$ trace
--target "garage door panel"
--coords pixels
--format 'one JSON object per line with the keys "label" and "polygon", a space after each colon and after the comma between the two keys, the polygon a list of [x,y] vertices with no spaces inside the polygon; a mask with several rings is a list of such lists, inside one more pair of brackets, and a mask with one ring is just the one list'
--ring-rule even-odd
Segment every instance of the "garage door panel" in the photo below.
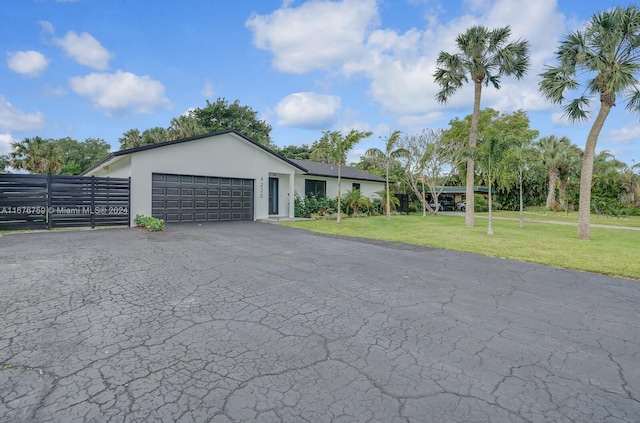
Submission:
{"label": "garage door panel", "polygon": [[188,222],[206,222],[240,220],[253,220],[253,180],[232,178],[192,175],[152,174],[152,216],[164,219],[167,223]]}

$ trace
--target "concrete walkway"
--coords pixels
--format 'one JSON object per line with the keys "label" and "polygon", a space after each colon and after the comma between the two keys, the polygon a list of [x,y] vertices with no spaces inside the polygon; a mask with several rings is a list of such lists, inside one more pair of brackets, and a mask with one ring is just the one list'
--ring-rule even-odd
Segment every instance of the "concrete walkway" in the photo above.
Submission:
{"label": "concrete walkway", "polygon": [[148,233],[132,229],[13,234],[0,237],[0,422],[593,422],[640,422],[640,282],[415,246],[328,237],[277,225],[251,223],[170,226],[165,233]]}

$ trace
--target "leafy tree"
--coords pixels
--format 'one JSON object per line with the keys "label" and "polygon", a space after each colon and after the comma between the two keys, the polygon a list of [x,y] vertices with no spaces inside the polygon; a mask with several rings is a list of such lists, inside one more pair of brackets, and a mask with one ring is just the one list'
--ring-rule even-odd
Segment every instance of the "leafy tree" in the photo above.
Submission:
{"label": "leafy tree", "polygon": [[32,173],[59,173],[65,164],[65,157],[63,152],[56,143],[51,140],[46,140],[36,136],[32,138],[25,138],[22,142],[14,141],[11,145],[13,150],[10,153],[12,168],[25,170]]}
{"label": "leafy tree", "polygon": [[371,148],[366,151],[364,155],[369,158],[382,164],[385,170],[386,188],[386,217],[389,221],[391,216],[390,211],[390,202],[389,173],[391,167],[397,158],[407,154],[409,152],[401,147],[397,147],[400,139],[401,131],[395,129],[386,139],[384,151],[376,148]]}
{"label": "leafy tree", "polygon": [[197,119],[201,126],[205,128],[206,132],[214,132],[226,130],[235,130],[249,138],[261,144],[269,147],[273,146],[270,136],[272,128],[266,121],[258,119],[258,113],[248,106],[241,106],[238,100],[231,104],[224,98],[218,98],[216,102],[212,103],[207,100],[207,105],[203,108],[196,108],[190,113]]}
{"label": "leafy tree", "polygon": [[190,113],[190,114],[172,118],[168,131],[167,137],[167,141],[188,138],[204,134],[207,132],[203,125]]}
{"label": "leafy tree", "polygon": [[[387,194],[386,188],[375,192],[379,199],[374,199],[374,202],[372,203],[372,207],[378,207],[379,211],[386,214],[387,210],[386,202]],[[400,204],[400,200],[394,195],[390,195],[390,209],[395,211]]]}
{"label": "leafy tree", "polygon": [[67,137],[54,141],[58,146],[65,156],[65,162],[63,167],[59,173],[69,175],[79,175],[94,164],[101,160],[108,155],[111,147],[107,142],[101,139],[89,138],[82,142]]}
{"label": "leafy tree", "polygon": [[[444,130],[425,130],[421,133],[407,137],[402,140],[401,145],[405,152],[404,156],[406,167],[405,180],[422,205],[423,218],[428,210],[431,214],[437,214],[439,207],[438,197],[462,160],[462,151],[463,143],[450,140],[444,138]],[[427,200],[427,193],[433,199],[435,207],[431,207]]]}
{"label": "leafy tree", "polygon": [[[626,101],[626,109],[631,112],[640,113],[640,83],[636,75],[640,70],[640,9],[636,4],[625,7],[620,6],[594,14],[583,31],[577,31],[566,36],[555,54],[558,64],[554,66],[547,66],[541,77],[539,87],[543,96],[558,104],[564,104],[565,116],[574,121],[585,121],[589,116],[589,107],[592,96],[599,96],[600,106],[597,116],[587,137],[582,164],[580,184],[578,238],[586,240],[590,238],[591,189],[596,145],[601,130],[618,96],[624,96]],[[583,77],[588,74],[593,77],[585,82],[585,91],[575,99],[567,101],[565,93],[581,89]]]}
{"label": "leafy tree", "polygon": [[10,159],[8,155],[4,154],[0,155],[0,173],[5,172],[6,172],[6,170],[10,165]]}
{"label": "leafy tree", "polygon": [[313,155],[326,158],[328,162],[336,165],[338,170],[338,208],[337,223],[341,223],[341,166],[345,166],[348,152],[352,150],[355,145],[363,139],[372,135],[372,132],[363,132],[352,129],[346,136],[339,131],[324,131],[321,139],[313,153]]}
{"label": "leafy tree", "polygon": [[289,159],[307,160],[311,160],[311,154],[313,150],[309,145],[304,144],[300,146],[291,145],[276,149],[276,152],[282,156]]}
{"label": "leafy tree", "polygon": [[[624,164],[622,171],[622,183],[624,192],[621,198],[622,202],[632,205],[638,205],[638,201],[640,201],[640,173],[636,173],[636,170],[640,170],[640,162],[632,165]],[[0,162],[1,164],[1,157]]]}
{"label": "leafy tree", "polygon": [[[480,137],[499,137],[514,141],[513,148],[506,152],[505,163],[497,177],[498,186],[504,189],[508,188],[518,181],[519,185],[524,185],[525,169],[530,169],[531,154],[526,153],[528,145],[538,136],[539,132],[530,128],[530,121],[527,115],[522,109],[511,113],[501,113],[491,108],[479,110],[477,130]],[[450,142],[461,142],[471,130],[473,115],[467,115],[461,120],[456,118],[449,122],[449,128],[443,134],[444,139]],[[466,170],[462,168],[458,171],[463,174]],[[467,201],[467,210],[471,207]],[[521,203],[523,195],[519,195]],[[522,211],[524,203],[519,207]],[[468,155],[473,159],[473,154]],[[473,179],[475,184],[475,174]]]}
{"label": "leafy tree", "polygon": [[[443,104],[469,80],[473,81],[474,87],[474,99],[471,126],[468,138],[470,148],[476,148],[478,135],[478,124],[482,87],[483,83],[486,87],[491,83],[495,89],[500,89],[500,80],[502,76],[514,76],[518,79],[523,77],[529,66],[529,41],[521,40],[509,42],[511,31],[509,26],[490,30],[483,26],[473,26],[455,39],[460,53],[453,54],[445,52],[440,52],[437,62],[437,68],[434,74],[435,82],[440,85],[441,89],[436,96],[437,100]],[[471,157],[467,159],[466,198],[467,204],[466,213],[466,226],[470,227],[474,225],[474,161]]]}

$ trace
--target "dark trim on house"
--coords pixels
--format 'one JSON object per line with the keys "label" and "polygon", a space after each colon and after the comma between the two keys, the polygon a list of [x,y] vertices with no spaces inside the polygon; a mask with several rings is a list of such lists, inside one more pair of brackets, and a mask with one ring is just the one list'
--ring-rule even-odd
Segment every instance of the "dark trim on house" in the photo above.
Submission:
{"label": "dark trim on house", "polygon": [[[315,176],[337,178],[338,174],[338,165],[295,159],[290,159],[300,167],[305,168],[308,176]],[[385,179],[356,168],[347,166],[340,166],[341,178],[346,179],[359,180],[377,182],[386,182]]]}
{"label": "dark trim on house", "polygon": [[223,131],[213,132],[192,137],[169,141],[161,143],[138,147],[112,152],[105,158],[82,173],[81,175],[84,175],[100,167],[100,166],[116,157],[123,156],[139,152],[176,144],[188,142],[231,133],[236,135],[242,138],[248,142],[260,148],[266,152],[289,164],[302,171],[306,172],[306,169],[297,164],[293,161],[284,157],[270,149],[234,130],[225,130]]}

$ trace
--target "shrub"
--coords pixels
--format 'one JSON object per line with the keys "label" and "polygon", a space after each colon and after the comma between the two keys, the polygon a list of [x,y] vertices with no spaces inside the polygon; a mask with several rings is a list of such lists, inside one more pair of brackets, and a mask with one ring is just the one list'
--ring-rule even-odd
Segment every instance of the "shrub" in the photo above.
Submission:
{"label": "shrub", "polygon": [[134,221],[137,226],[147,229],[149,231],[163,231],[165,228],[165,222],[163,219],[153,218],[155,217],[146,216],[138,214],[135,218]]}
{"label": "shrub", "polygon": [[487,200],[484,196],[480,195],[475,195],[474,198],[474,211],[477,212],[488,212],[488,202]]}

